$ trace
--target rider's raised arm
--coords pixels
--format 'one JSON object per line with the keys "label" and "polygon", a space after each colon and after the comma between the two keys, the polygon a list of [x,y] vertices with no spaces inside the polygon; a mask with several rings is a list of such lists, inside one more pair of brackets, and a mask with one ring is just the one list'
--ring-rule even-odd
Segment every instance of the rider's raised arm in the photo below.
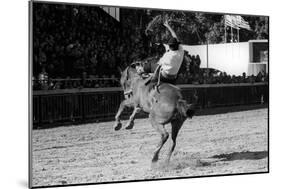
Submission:
{"label": "rider's raised arm", "polygon": [[162,45],[164,46],[166,51],[169,50],[169,45],[165,44]]}
{"label": "rider's raised arm", "polygon": [[163,25],[170,31],[170,32],[172,36],[178,40],[179,40],[176,34],[169,24],[168,23],[167,19]]}

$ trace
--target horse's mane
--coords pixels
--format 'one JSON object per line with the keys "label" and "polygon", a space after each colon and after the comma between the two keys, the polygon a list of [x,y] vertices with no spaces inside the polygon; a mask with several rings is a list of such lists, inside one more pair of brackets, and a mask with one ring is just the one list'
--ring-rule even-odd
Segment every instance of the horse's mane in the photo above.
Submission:
{"label": "horse's mane", "polygon": [[159,56],[155,55],[154,56],[150,56],[150,57],[144,59],[143,61],[152,62],[156,62],[154,63],[159,62],[157,61],[161,58]]}
{"label": "horse's mane", "polygon": [[[125,75],[127,80],[128,78],[129,80],[129,75],[132,75],[133,74],[133,77],[136,77],[140,75],[138,74],[136,68],[134,67],[131,66],[133,65],[129,65],[129,67],[128,65],[124,71],[126,75]],[[131,72],[132,74],[130,74]]]}
{"label": "horse's mane", "polygon": [[159,56],[155,55],[154,56],[150,56],[146,58],[139,60],[132,61],[134,62],[130,65],[134,65],[138,63],[141,63],[142,65],[148,63],[157,63],[160,58]]}

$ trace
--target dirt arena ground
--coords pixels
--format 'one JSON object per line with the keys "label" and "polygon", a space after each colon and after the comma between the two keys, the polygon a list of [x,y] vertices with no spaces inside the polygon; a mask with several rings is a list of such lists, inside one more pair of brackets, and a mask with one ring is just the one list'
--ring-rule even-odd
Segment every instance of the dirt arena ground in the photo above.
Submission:
{"label": "dirt arena ground", "polygon": [[[254,110],[214,115],[198,116],[186,121],[179,133],[176,147],[169,166],[164,166],[163,161],[171,144],[170,138],[161,151],[159,162],[156,166],[151,167],[151,163],[152,153],[156,146],[159,140],[159,136],[157,132],[153,130],[147,119],[140,119],[135,121],[135,127],[131,130],[126,130],[114,131],[112,128],[113,122],[98,123],[64,127],[33,131],[33,186],[74,184],[119,181],[179,177],[257,172],[264,172],[268,170],[268,150],[267,146],[268,136],[267,128],[268,124],[268,118],[267,109]],[[166,125],[167,130],[170,131],[170,125]]]}

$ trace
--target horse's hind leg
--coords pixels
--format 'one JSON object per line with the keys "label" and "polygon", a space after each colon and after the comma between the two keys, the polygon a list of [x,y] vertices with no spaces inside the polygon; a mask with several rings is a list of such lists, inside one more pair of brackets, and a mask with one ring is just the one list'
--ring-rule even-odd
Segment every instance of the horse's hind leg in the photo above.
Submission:
{"label": "horse's hind leg", "polygon": [[175,119],[171,121],[171,128],[172,132],[171,130],[172,145],[168,153],[166,161],[167,165],[169,163],[170,159],[176,145],[176,139],[179,131],[183,124],[184,120],[180,119]]}
{"label": "horse's hind leg", "polygon": [[150,120],[150,121],[152,125],[161,136],[161,138],[159,144],[158,143],[156,150],[155,148],[154,154],[152,160],[153,163],[157,161],[158,161],[159,153],[161,149],[167,140],[169,136],[168,132],[165,129],[163,124],[161,124],[157,123],[154,116],[150,114],[149,116]]}

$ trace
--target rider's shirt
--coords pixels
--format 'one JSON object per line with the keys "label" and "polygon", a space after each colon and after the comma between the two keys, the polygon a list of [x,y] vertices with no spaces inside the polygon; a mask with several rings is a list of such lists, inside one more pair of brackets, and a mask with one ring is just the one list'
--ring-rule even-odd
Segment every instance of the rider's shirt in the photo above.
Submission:
{"label": "rider's shirt", "polygon": [[179,44],[179,49],[175,51],[170,50],[167,45],[164,45],[166,49],[166,53],[163,56],[159,61],[159,63],[162,67],[162,72],[164,72],[169,75],[177,75],[178,72],[182,63],[184,55],[184,51],[182,46],[180,45]]}

